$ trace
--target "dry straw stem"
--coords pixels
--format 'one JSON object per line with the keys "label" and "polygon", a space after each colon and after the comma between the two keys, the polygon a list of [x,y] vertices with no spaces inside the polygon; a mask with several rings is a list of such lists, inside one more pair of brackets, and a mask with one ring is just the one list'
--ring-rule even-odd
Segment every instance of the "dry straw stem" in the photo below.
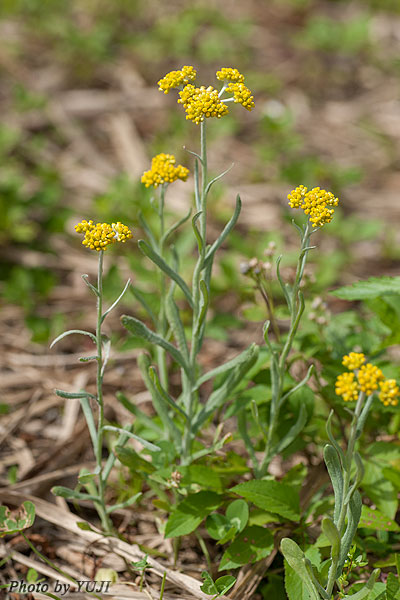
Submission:
{"label": "dry straw stem", "polygon": [[[105,537],[92,531],[85,531],[80,529],[76,523],[85,521],[83,519],[52,504],[34,496],[29,496],[2,488],[0,492],[0,503],[19,505],[24,501],[29,500],[34,503],[37,516],[52,524],[62,528],[92,544],[96,543],[104,548],[105,553],[113,553],[129,561],[137,562],[146,556],[136,545],[132,545],[113,537]],[[210,597],[202,593],[200,589],[201,582],[190,576],[182,574],[167,568],[154,559],[148,556],[147,561],[151,564],[152,572],[160,576],[160,583],[165,571],[167,581],[178,587],[182,592],[181,600],[190,600],[191,597],[200,600],[209,600]],[[136,597],[144,600],[148,598],[148,594]],[[136,598],[131,595],[124,597],[131,598]],[[224,600],[228,600],[225,596],[220,598]],[[118,597],[123,597],[118,593]]]}

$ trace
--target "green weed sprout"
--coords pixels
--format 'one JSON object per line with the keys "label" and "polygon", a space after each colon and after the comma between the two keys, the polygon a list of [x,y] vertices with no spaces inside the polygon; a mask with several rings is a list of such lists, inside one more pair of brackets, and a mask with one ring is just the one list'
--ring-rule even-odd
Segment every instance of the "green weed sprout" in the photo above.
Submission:
{"label": "green weed sprout", "polygon": [[334,495],[334,517],[325,517],[322,521],[322,531],[328,539],[331,546],[329,568],[316,573],[311,564],[294,540],[285,537],[281,543],[281,550],[289,565],[294,569],[305,584],[312,600],[331,600],[336,582],[343,598],[366,598],[372,589],[379,574],[379,569],[374,570],[364,588],[354,595],[343,595],[343,583],[346,579],[345,564],[352,547],[361,516],[362,500],[358,488],[364,476],[364,466],[360,455],[356,450],[356,443],[363,431],[365,423],[373,401],[376,394],[385,406],[398,404],[399,387],[394,379],[385,379],[381,370],[371,363],[367,363],[363,353],[352,352],[344,357],[342,363],[349,370],[337,377],[335,391],[346,402],[356,402],[354,411],[350,411],[352,418],[347,448],[344,452],[333,435],[331,425],[333,410],[329,416],[326,428],[330,443],[324,447],[324,459],[332,484]]}
{"label": "green weed sprout", "polygon": [[[120,295],[107,310],[103,311],[103,268],[104,252],[114,243],[124,243],[133,236],[127,226],[119,222],[110,224],[84,220],[75,227],[77,233],[84,234],[83,245],[90,249],[98,252],[98,267],[97,286],[91,283],[87,275],[82,275],[83,280],[95,296],[97,304],[97,318],[95,335],[89,331],[77,330],[69,330],[63,333],[52,342],[51,347],[68,335],[77,334],[88,336],[96,346],[96,354],[89,357],[81,358],[81,362],[87,362],[92,360],[97,362],[96,388],[96,396],[84,390],[77,392],[68,392],[56,389],[56,395],[66,399],[79,399],[88,427],[93,447],[96,463],[95,471],[82,470],[78,479],[79,483],[85,487],[88,492],[81,492],[61,486],[57,486],[52,489],[53,494],[67,498],[92,500],[100,518],[102,527],[104,532],[110,534],[113,530],[110,514],[115,510],[133,504],[141,494],[135,495],[126,502],[110,506],[106,506],[105,491],[107,481],[116,459],[115,453],[111,452],[104,465],[102,458],[104,436],[106,431],[118,433],[117,446],[124,446],[130,438],[137,440],[150,450],[157,451],[158,447],[144,440],[132,433],[130,426],[123,428],[106,425],[104,416],[103,379],[110,352],[110,340],[102,331],[102,323],[122,298],[130,284],[129,279]],[[96,424],[94,406],[97,406],[97,426]]]}
{"label": "green weed sprout", "polygon": [[[142,216],[141,222],[148,239],[139,241],[140,250],[158,267],[160,275],[160,313],[155,319],[149,306],[140,295],[136,295],[154,325],[154,331],[139,319],[126,315],[122,317],[122,323],[130,332],[157,347],[157,370],[152,364],[149,356],[144,353],[138,361],[145,383],[151,394],[154,407],[164,425],[166,439],[173,443],[182,465],[189,465],[195,460],[212,452],[223,445],[225,438],[215,440],[210,448],[194,451],[193,443],[202,427],[225,403],[232,392],[257,359],[258,347],[254,344],[234,359],[204,374],[200,372],[198,357],[203,344],[210,298],[210,283],[214,259],[217,251],[225,240],[236,223],[241,209],[241,202],[238,195],[234,213],[218,238],[211,244],[207,244],[207,201],[212,185],[228,171],[209,179],[206,134],[206,121],[211,118],[221,118],[228,113],[228,102],[238,103],[248,110],[253,109],[254,103],[250,90],[244,85],[244,76],[232,68],[222,68],[216,75],[222,86],[219,91],[212,86],[195,87],[196,71],[192,66],[184,66],[181,70],[171,72],[158,82],[159,89],[167,94],[174,88],[180,89],[178,102],[186,112],[186,118],[200,127],[200,154],[194,153],[194,183],[195,215],[190,219],[197,247],[197,259],[190,283],[186,282],[179,273],[181,258],[173,247],[169,250],[169,259],[166,254],[166,244],[170,235],[190,217],[190,212],[166,231],[164,227],[164,204],[167,187],[177,179],[186,180],[188,173],[186,168],[177,165],[173,155],[161,154],[153,158],[151,169],[144,174],[142,180],[147,187],[159,187],[160,193],[158,203],[160,224],[158,236]],[[181,378],[181,394],[174,398],[169,387],[166,359],[168,354],[180,368]],[[207,381],[223,374],[224,380],[203,403],[201,397],[201,386]],[[178,305],[175,299],[178,289],[182,294],[191,313],[191,324],[189,332],[184,326],[183,311]]]}
{"label": "green weed sprout", "polygon": [[[333,219],[334,209],[339,201],[332,193],[317,187],[309,191],[305,186],[300,185],[288,195],[289,204],[293,208],[301,208],[307,216],[307,221],[301,228],[293,222],[300,235],[301,245],[294,281],[292,285],[283,282],[280,271],[281,255],[276,262],[276,272],[290,315],[289,331],[283,343],[276,322],[273,317],[273,306],[266,290],[262,287],[262,292],[271,317],[264,325],[264,338],[271,355],[271,380],[272,392],[268,427],[260,425],[262,429],[265,442],[265,447],[263,457],[261,461],[257,459],[254,446],[247,432],[246,414],[244,410],[239,413],[239,431],[245,443],[253,463],[256,478],[262,478],[267,474],[269,465],[273,457],[283,451],[297,436],[303,428],[307,419],[307,414],[304,406],[301,407],[297,421],[282,439],[277,440],[277,429],[282,408],[291,394],[305,386],[312,375],[313,366],[310,367],[305,377],[288,392],[284,393],[284,381],[288,368],[288,360],[304,310],[304,297],[300,288],[309,251],[316,247],[310,245],[311,235]],[[269,338],[269,328],[272,320],[276,343],[272,344]],[[253,409],[257,411],[257,406],[253,402]],[[255,418],[259,422],[258,415],[256,411]],[[260,281],[256,281],[259,288]]]}

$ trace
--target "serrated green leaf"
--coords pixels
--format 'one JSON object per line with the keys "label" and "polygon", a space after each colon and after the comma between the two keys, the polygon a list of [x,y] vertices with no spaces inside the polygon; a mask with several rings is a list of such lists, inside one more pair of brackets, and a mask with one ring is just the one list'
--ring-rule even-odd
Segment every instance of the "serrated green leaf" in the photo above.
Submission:
{"label": "serrated green leaf", "polygon": [[364,505],[362,507],[361,518],[359,523],[359,527],[368,528],[381,531],[399,531],[400,529],[399,525],[393,520],[388,517],[382,513],[377,509],[372,509]]}
{"label": "serrated green leaf", "polygon": [[219,507],[222,501],[222,497],[212,491],[202,491],[195,494],[191,494],[176,506],[168,520],[165,529],[165,538],[179,537],[193,532],[208,515]]}
{"label": "serrated green leaf", "polygon": [[400,277],[388,277],[374,277],[356,282],[351,285],[339,288],[330,293],[344,300],[362,300],[379,297],[385,294],[393,294],[400,295]]}
{"label": "serrated green leaf", "polygon": [[274,541],[272,533],[266,528],[254,525],[252,526],[247,526],[235,539],[225,552],[220,562],[219,571],[237,567],[246,564],[253,563],[266,557],[273,551]]}
{"label": "serrated green leaf", "polygon": [[281,482],[260,480],[252,480],[233,487],[230,491],[242,496],[260,508],[270,512],[276,513],[283,517],[294,521],[298,521],[300,517],[299,497],[296,491],[291,487]]}

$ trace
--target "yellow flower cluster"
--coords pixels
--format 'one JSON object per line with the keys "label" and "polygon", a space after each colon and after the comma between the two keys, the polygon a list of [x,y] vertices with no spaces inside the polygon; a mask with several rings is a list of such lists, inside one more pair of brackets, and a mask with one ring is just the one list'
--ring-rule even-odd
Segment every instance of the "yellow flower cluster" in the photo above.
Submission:
{"label": "yellow flower cluster", "polygon": [[234,96],[225,101],[233,101],[240,104],[248,110],[252,110],[254,106],[254,99],[250,91],[244,84],[244,77],[236,68],[224,67],[216,73],[217,79],[224,82],[223,88],[220,93],[212,86],[206,87],[205,86],[197,87],[193,84],[196,78],[196,70],[191,66],[184,66],[182,69],[168,73],[158,82],[159,90],[167,93],[174,88],[180,88],[178,103],[182,104],[186,112],[186,119],[193,121],[196,124],[203,122],[205,118],[215,117],[220,118],[228,113],[228,108],[224,101],[220,96],[225,89]]}
{"label": "yellow flower cluster", "polygon": [[342,364],[350,370],[354,370],[358,369],[365,363],[366,359],[364,354],[362,353],[350,352],[349,354],[344,356],[342,360]]}
{"label": "yellow flower cluster", "polygon": [[242,83],[233,82],[228,84],[227,88],[227,92],[233,93],[235,103],[239,103],[245,108],[250,111],[254,108],[255,105],[253,97],[250,90]]}
{"label": "yellow flower cluster", "polygon": [[345,372],[338,376],[336,381],[335,388],[336,394],[342,397],[344,401],[356,401],[358,396],[359,392],[363,392],[368,396],[372,394],[380,388],[379,398],[385,406],[391,405],[396,406],[398,403],[399,387],[394,379],[385,379],[381,369],[370,363],[364,364],[366,359],[364,353],[358,353],[352,352],[343,357],[342,364],[348,368],[351,372]]}
{"label": "yellow flower cluster", "polygon": [[84,220],[75,226],[76,232],[85,234],[82,244],[90,249],[98,251],[107,249],[112,244],[116,242],[125,242],[132,237],[132,233],[127,226],[119,222],[110,224],[106,223],[99,223],[95,224],[92,220],[88,221]]}
{"label": "yellow flower cluster", "polygon": [[184,107],[186,112],[186,119],[190,120],[197,124],[201,123],[206,118],[215,117],[220,118],[228,113],[228,107],[219,99],[218,92],[210,85],[207,89],[202,85],[199,89],[189,83],[179,94],[180,98],[177,103],[181,103]]}
{"label": "yellow flower cluster", "polygon": [[391,405],[396,406],[398,402],[399,391],[400,393],[399,387],[394,379],[388,379],[379,383],[381,390],[379,394],[379,398],[385,406]]}
{"label": "yellow flower cluster", "polygon": [[355,381],[355,376],[353,372],[347,372],[349,373],[344,373],[338,376],[336,382],[335,387],[335,391],[337,395],[342,396],[344,401],[356,401],[358,397],[359,390],[357,381]]}
{"label": "yellow flower cluster", "polygon": [[378,389],[379,382],[384,380],[384,376],[382,372],[379,368],[374,365],[368,363],[361,366],[358,372],[358,379],[360,390],[364,392],[369,395]]}
{"label": "yellow flower cluster", "polygon": [[193,66],[183,66],[181,70],[172,71],[166,74],[165,77],[158,81],[159,90],[165,92],[163,93],[168,94],[170,90],[189,83],[195,81],[197,73]]}
{"label": "yellow flower cluster", "polygon": [[180,165],[175,166],[176,162],[176,157],[170,154],[161,153],[153,157],[150,170],[146,171],[142,176],[141,180],[145,185],[147,187],[154,186],[155,188],[159,185],[165,183],[169,184],[179,179],[183,181],[187,180],[189,172],[187,168]]}
{"label": "yellow flower cluster", "polygon": [[221,68],[221,70],[217,71],[216,76],[218,80],[222,81],[226,81],[242,83],[244,82],[244,76],[235,68],[229,68],[223,67],[225,68]]}
{"label": "yellow flower cluster", "polygon": [[293,208],[301,208],[307,216],[308,215],[313,227],[321,227],[332,220],[334,209],[330,207],[338,206],[339,200],[330,192],[328,192],[317,187],[309,191],[305,186],[300,185],[288,195],[289,205]]}

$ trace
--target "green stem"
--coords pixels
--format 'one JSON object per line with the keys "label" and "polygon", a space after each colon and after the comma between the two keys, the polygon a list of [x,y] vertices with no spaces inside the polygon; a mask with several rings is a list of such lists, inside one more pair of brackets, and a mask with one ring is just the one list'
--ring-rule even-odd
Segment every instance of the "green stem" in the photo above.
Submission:
{"label": "green stem", "polygon": [[303,232],[301,243],[301,248],[296,270],[295,280],[291,289],[290,304],[290,324],[289,331],[284,345],[280,353],[277,367],[271,364],[271,370],[276,368],[276,384],[273,388],[273,394],[271,401],[269,425],[267,434],[267,438],[263,460],[260,467],[256,473],[256,477],[261,478],[267,473],[270,462],[272,458],[271,454],[273,441],[279,420],[279,415],[282,404],[282,399],[285,373],[287,372],[287,359],[292,347],[296,335],[303,311],[303,306],[299,292],[300,286],[304,271],[304,269],[307,259],[309,242],[312,231],[308,220]]}
{"label": "green stem", "polygon": [[[344,471],[343,494],[343,500],[347,497],[349,491],[351,478],[351,469],[354,456],[355,446],[357,438],[357,425],[363,406],[365,398],[365,392],[360,392],[352,420],[350,434],[349,438],[343,466]],[[339,559],[338,555],[335,560],[332,556],[332,564],[329,573],[326,591],[329,597],[332,595],[333,588],[335,584],[337,566]],[[340,536],[342,539],[345,528],[345,520],[350,499],[349,497],[346,502],[343,501],[339,515],[337,528]]]}
{"label": "green stem", "polygon": [[[166,317],[165,303],[166,293],[166,278],[163,272],[160,269],[160,308],[158,318],[158,331],[164,339],[168,329],[168,325]],[[160,190],[159,212],[160,228],[160,241],[158,251],[161,258],[164,258],[164,245],[163,238],[165,231],[164,206],[165,202],[166,185],[162,183]],[[157,359],[160,381],[164,389],[168,390],[168,372],[166,358],[166,351],[157,345]]]}
{"label": "green stem", "polygon": [[195,336],[195,332],[197,331],[201,312],[200,301],[200,282],[204,269],[204,264],[206,252],[207,218],[207,193],[208,177],[207,154],[206,131],[206,124],[205,120],[200,124],[201,166],[202,179],[201,177],[200,206],[201,214],[199,218],[200,227],[199,229],[202,242],[202,247],[199,253],[193,274],[192,285],[193,304],[194,304],[192,324],[191,346],[190,355],[190,364],[191,376],[189,379],[186,374],[183,374],[183,395],[186,400],[185,408],[189,418],[185,424],[185,429],[183,437],[183,449],[182,464],[190,464],[192,441],[192,432],[191,428],[192,418],[195,412],[198,399],[198,391],[193,389],[193,383],[196,379],[197,372],[198,368],[197,359],[201,346],[201,336]]}
{"label": "green stem", "polygon": [[102,342],[102,334],[101,329],[102,321],[103,299],[103,264],[104,252],[102,249],[99,253],[97,288],[98,292],[97,301],[97,319],[96,334],[97,356],[97,368],[96,381],[98,409],[97,444],[95,451],[96,465],[99,471],[98,478],[98,493],[100,500],[96,505],[98,513],[100,517],[103,529],[109,534],[113,529],[111,521],[106,512],[105,495],[105,482],[103,474],[103,468],[102,459],[104,416],[103,385],[103,365]]}

